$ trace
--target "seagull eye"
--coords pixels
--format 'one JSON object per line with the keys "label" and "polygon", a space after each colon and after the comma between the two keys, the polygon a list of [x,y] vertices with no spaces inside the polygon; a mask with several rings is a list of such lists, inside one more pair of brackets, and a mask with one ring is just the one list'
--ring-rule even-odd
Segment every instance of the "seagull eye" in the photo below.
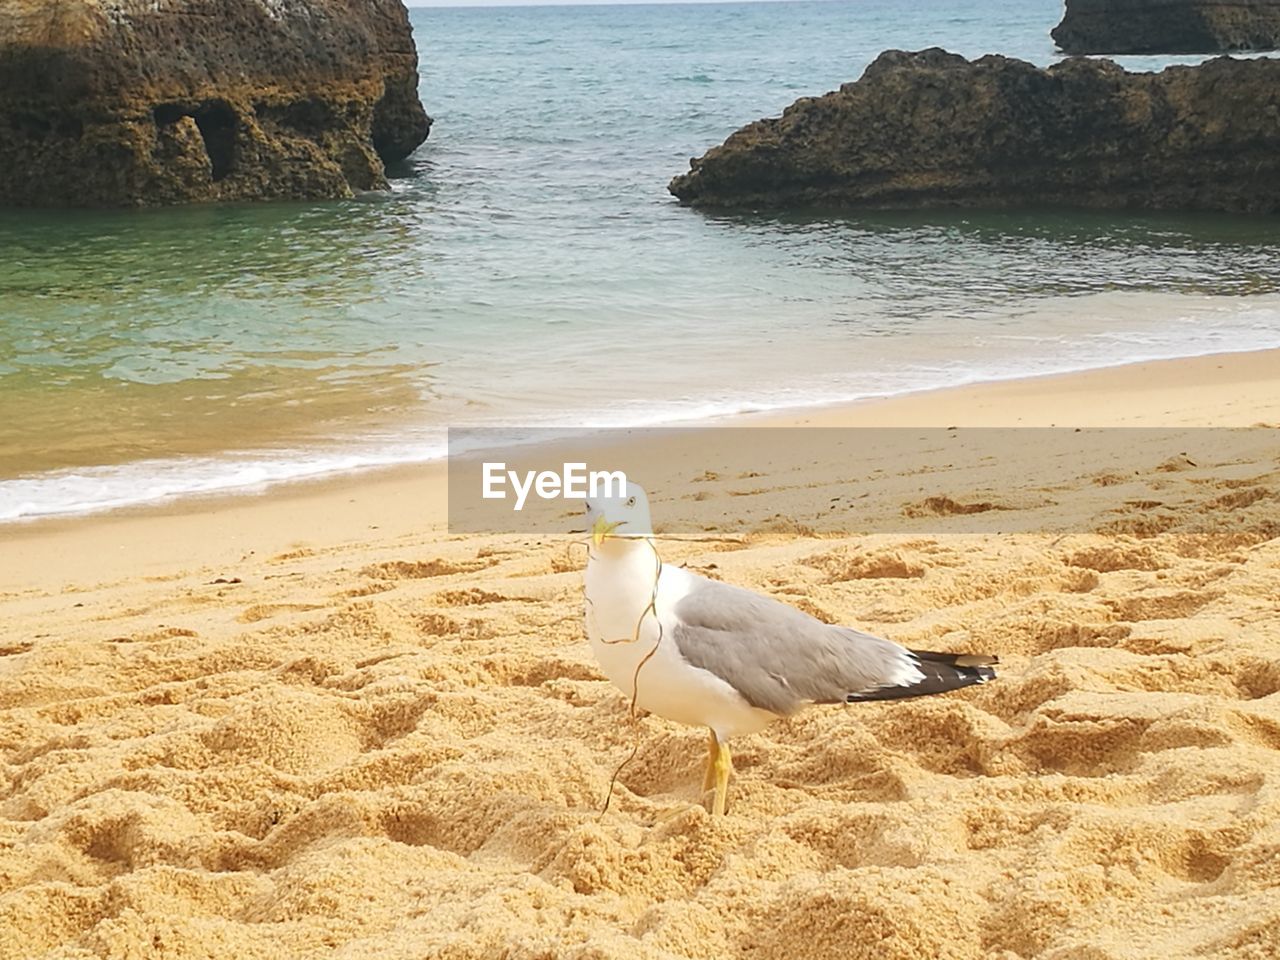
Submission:
{"label": "seagull eye", "polygon": [[591,505],[589,501],[584,501],[584,505],[586,510],[592,510]]}
{"label": "seagull eye", "polygon": [[626,506],[633,507],[636,503],[636,498],[633,496],[626,501]]}

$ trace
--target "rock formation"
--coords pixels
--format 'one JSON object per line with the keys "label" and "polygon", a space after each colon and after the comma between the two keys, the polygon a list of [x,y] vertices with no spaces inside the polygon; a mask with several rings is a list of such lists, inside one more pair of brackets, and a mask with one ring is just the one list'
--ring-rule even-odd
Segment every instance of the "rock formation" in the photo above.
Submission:
{"label": "rock formation", "polygon": [[669,190],[686,203],[709,207],[831,206],[873,208],[1054,206],[1280,212],[1280,60],[1220,58],[1195,67],[1177,66],[1156,74],[1130,74],[1109,60],[1069,59],[1046,70],[1014,59],[991,55],[971,62],[936,48],[917,53],[887,51],[868,67],[861,79],[825,96],[799,99],[779,117],[751,123],[691,163],[691,171],[672,180]]}
{"label": "rock formation", "polygon": [[1280,0],[1067,0],[1063,20],[1051,33],[1060,48],[1070,54],[1208,53],[1247,50],[1266,50],[1280,47]]}
{"label": "rock formation", "polygon": [[405,157],[426,138],[430,124],[417,95],[417,56],[405,7],[395,0],[0,0],[0,204],[70,206],[154,205],[196,201],[350,196],[353,191],[386,187],[384,163]]}

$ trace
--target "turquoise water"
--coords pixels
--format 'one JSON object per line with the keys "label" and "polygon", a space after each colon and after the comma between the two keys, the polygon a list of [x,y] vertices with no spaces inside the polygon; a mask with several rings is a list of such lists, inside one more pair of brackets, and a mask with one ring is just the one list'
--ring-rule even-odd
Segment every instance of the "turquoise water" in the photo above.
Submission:
{"label": "turquoise water", "polygon": [[[1196,216],[1121,216],[1051,212],[870,215],[855,217],[709,215],[679,207],[664,190],[669,178],[740,125],[855,78],[880,50],[938,45],[970,56],[995,51],[1047,64],[1056,58],[1048,35],[1061,10],[1056,0],[897,3],[861,2],[412,10],[422,65],[422,99],[436,120],[429,142],[395,172],[394,190],[345,202],[78,213],[0,212],[0,481],[0,520],[98,508],[440,455],[443,424],[647,424],[860,398],[957,383],[1208,352],[1280,346],[1280,230],[1273,219]],[[1196,58],[1120,58],[1135,70]]]}

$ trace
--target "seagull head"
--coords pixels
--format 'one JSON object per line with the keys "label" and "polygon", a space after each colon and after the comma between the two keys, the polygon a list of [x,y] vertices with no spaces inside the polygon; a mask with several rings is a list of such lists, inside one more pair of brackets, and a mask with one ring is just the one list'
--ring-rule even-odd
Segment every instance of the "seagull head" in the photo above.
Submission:
{"label": "seagull head", "polygon": [[588,497],[585,503],[588,527],[594,544],[598,547],[607,539],[623,538],[634,539],[652,536],[652,528],[647,497],[644,490],[636,484],[628,482],[622,494],[609,497]]}

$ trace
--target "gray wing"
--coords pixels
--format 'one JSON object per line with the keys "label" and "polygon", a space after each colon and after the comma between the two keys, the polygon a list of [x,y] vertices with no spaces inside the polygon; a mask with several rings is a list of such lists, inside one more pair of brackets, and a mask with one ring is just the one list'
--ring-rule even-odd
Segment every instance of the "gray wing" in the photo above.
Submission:
{"label": "gray wing", "polygon": [[995,657],[954,655],[910,650],[895,643],[848,627],[828,625],[793,607],[748,590],[695,576],[693,590],[675,604],[674,639],[682,656],[692,664],[712,672],[738,690],[750,705],[785,716],[808,704],[896,698],[942,692],[993,678]]}

